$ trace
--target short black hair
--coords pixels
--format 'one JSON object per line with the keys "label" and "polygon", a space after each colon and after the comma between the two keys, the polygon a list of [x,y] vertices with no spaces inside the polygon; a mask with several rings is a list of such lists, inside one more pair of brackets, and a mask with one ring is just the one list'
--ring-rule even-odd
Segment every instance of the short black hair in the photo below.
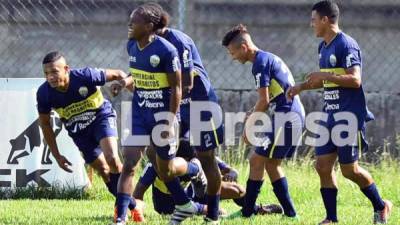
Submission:
{"label": "short black hair", "polygon": [[153,31],[164,28],[165,27],[169,24],[169,15],[162,7],[162,6],[157,3],[153,2],[149,2],[141,5],[136,9],[143,17],[146,22],[153,23],[154,27]]}
{"label": "short black hair", "polygon": [[242,24],[238,24],[238,25],[234,27],[229,31],[226,33],[222,41],[222,45],[226,47],[227,46],[235,39],[240,35],[243,34],[248,34],[248,32],[246,26]]}
{"label": "short black hair", "polygon": [[340,13],[338,5],[334,1],[328,0],[323,0],[313,5],[312,10],[313,12],[314,10],[322,17],[327,16],[329,20],[333,23],[337,23],[338,22]]}
{"label": "short black hair", "polygon": [[45,57],[43,59],[42,64],[52,63],[63,57],[64,57],[62,53],[58,51],[54,51],[47,53]]}

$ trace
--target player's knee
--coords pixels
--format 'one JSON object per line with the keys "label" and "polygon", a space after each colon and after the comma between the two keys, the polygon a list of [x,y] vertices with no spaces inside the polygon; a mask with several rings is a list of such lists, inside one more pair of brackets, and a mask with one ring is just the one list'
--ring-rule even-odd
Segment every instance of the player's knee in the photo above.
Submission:
{"label": "player's knee", "polygon": [[341,170],[343,176],[348,179],[352,179],[360,175],[360,174],[359,170],[355,167],[342,167]]}
{"label": "player's knee", "polygon": [[109,176],[110,170],[109,166],[108,165],[104,163],[105,164],[100,164],[102,165],[95,167],[97,168],[94,168],[99,175],[100,176],[103,178],[105,178]]}
{"label": "player's knee", "polygon": [[135,169],[137,163],[132,161],[126,160],[125,160],[123,164],[122,171],[122,173],[131,175],[132,176],[134,175]]}
{"label": "player's knee", "polygon": [[109,156],[107,157],[106,158],[107,164],[109,165],[110,169],[116,171],[120,171],[122,167],[122,164],[119,158],[120,157]]}
{"label": "player's knee", "polygon": [[249,162],[250,166],[250,170],[253,171],[264,171],[265,162],[258,157],[262,157],[260,156],[255,155],[257,154],[253,154],[250,159]]}
{"label": "player's knee", "polygon": [[320,162],[316,162],[314,166],[314,167],[316,170],[318,174],[323,175],[328,175],[332,173],[333,168],[329,166],[325,165],[324,164]]}

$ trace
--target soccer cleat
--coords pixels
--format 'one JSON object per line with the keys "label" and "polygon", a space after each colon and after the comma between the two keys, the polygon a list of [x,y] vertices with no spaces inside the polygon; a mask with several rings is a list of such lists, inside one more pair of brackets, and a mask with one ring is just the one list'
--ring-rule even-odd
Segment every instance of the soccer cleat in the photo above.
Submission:
{"label": "soccer cleat", "polygon": [[145,206],[143,201],[136,199],[136,206],[135,208],[131,210],[131,217],[132,221],[139,223],[141,222],[145,222],[144,213],[143,211]]}
{"label": "soccer cleat", "polygon": [[256,206],[256,210],[255,210],[257,215],[261,215],[276,214],[281,214],[283,213],[283,209],[280,205],[276,204],[268,204],[263,206],[262,204]]}
{"label": "soccer cleat", "polygon": [[320,225],[324,225],[338,223],[328,219],[325,219],[319,223],[317,224]]}
{"label": "soccer cleat", "polygon": [[176,205],[173,213],[169,222],[170,225],[174,225],[179,224],[186,219],[192,217],[196,214],[198,210],[197,207],[193,201],[191,201],[184,205]]}
{"label": "soccer cleat", "polygon": [[205,217],[204,220],[203,224],[212,225],[219,225],[219,223],[220,225],[219,220],[213,220],[207,217]]}
{"label": "soccer cleat", "polygon": [[113,224],[112,222],[110,225],[126,225],[125,221],[124,221],[120,219],[116,219]]}
{"label": "soccer cleat", "polygon": [[386,224],[392,210],[393,204],[388,200],[384,200],[385,206],[383,210],[375,212],[374,213],[373,223],[376,224]]}
{"label": "soccer cleat", "polygon": [[[123,219],[119,219],[117,215],[118,215],[117,212],[117,208],[115,205],[114,210],[114,215],[113,220],[116,225],[117,221],[122,221],[124,224],[125,222],[121,220]],[[128,219],[128,215],[125,216],[125,221],[129,220]]]}
{"label": "soccer cleat", "polygon": [[200,162],[197,158],[193,158],[190,162],[191,162],[197,165],[199,169],[197,176],[193,177],[191,181],[193,189],[195,196],[199,198],[203,198],[205,196],[207,188],[207,179],[205,175]]}

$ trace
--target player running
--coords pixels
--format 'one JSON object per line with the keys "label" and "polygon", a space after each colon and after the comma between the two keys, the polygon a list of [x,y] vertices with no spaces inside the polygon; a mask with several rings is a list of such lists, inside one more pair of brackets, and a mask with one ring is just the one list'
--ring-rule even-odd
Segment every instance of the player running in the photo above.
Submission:
{"label": "player running", "polygon": [[[104,85],[107,81],[120,80],[127,76],[123,71],[111,69],[95,69],[86,67],[81,69],[70,69],[64,56],[59,52],[50,52],[43,58],[43,69],[46,80],[39,88],[37,92],[37,109],[39,113],[39,119],[44,138],[59,166],[64,170],[71,173],[72,171],[69,167],[71,164],[58,148],[54,132],[50,124],[50,114],[51,110],[56,111],[75,144],[81,152],[86,163],[95,169],[102,178],[110,192],[116,197],[118,180],[122,169],[122,164],[119,158],[118,154],[116,118],[116,114],[110,102],[103,97],[102,93],[98,87]],[[132,210],[134,206],[130,197],[129,202],[129,208]]]}

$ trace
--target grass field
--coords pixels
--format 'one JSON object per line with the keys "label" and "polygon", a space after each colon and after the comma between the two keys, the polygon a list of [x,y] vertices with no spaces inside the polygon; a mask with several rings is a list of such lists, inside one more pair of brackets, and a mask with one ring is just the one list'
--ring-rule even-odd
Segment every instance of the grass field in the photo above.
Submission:
{"label": "grass field", "polygon": [[[82,200],[34,200],[24,199],[0,201],[0,224],[72,224],[76,225],[83,224],[111,224],[113,209],[113,198],[108,193],[103,183],[96,177],[93,186]],[[289,183],[290,192],[294,201],[299,216],[299,220],[289,220],[279,216],[259,216],[248,219],[223,220],[220,224],[283,224],[317,224],[324,216],[324,210],[319,191],[319,179],[309,162],[303,165],[288,163],[285,167],[286,173]],[[372,206],[356,185],[346,180],[339,174],[339,188],[338,213],[340,224],[352,224],[357,225],[372,224]],[[394,162],[379,166],[367,167],[373,175],[383,197],[391,200],[396,205],[388,224],[396,225],[400,224],[400,211],[398,207],[400,203],[400,164]],[[147,203],[145,212],[146,224],[167,224],[169,218],[160,216],[153,210],[150,198],[150,190],[144,198]],[[267,180],[262,187],[262,192],[257,202],[268,203],[278,203]],[[223,201],[220,205],[229,212],[236,212],[239,208],[231,201]],[[240,184],[244,184],[247,176],[248,165],[237,166],[241,174]],[[186,221],[183,224],[202,224],[202,217],[197,217]]]}

